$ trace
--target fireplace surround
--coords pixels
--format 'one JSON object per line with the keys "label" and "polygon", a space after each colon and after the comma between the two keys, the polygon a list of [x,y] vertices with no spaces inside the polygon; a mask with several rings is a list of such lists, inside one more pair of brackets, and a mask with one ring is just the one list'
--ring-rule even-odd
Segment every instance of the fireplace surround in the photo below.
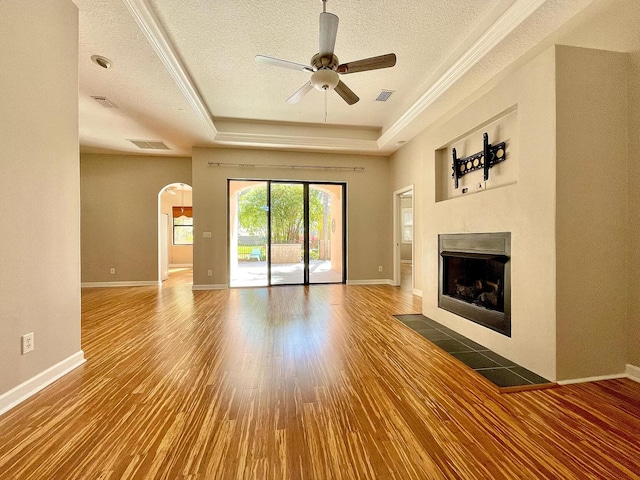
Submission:
{"label": "fireplace surround", "polygon": [[511,236],[510,232],[490,233],[439,234],[439,275],[438,306],[442,308],[506,336],[511,337],[511,277],[510,272]]}

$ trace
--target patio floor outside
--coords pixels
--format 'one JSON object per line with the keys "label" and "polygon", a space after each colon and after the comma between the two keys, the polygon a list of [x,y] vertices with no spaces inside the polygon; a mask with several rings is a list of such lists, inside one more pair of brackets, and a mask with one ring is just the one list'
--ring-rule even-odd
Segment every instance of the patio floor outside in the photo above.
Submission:
{"label": "patio floor outside", "polygon": [[[231,267],[230,287],[266,286],[268,283],[268,270],[266,261],[241,261]],[[304,283],[303,276],[304,262],[271,265],[271,285],[288,284],[300,284]],[[331,260],[311,260],[309,264],[310,274],[310,283],[338,283],[342,282],[342,273],[331,269]]]}

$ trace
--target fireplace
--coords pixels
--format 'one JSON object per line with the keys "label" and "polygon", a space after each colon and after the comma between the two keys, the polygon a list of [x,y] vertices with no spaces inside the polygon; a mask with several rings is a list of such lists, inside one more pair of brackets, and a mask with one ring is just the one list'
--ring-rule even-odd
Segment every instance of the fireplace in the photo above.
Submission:
{"label": "fireplace", "polygon": [[446,310],[507,336],[511,337],[511,295],[510,250],[511,233],[507,232],[495,233],[447,234],[439,235],[439,291],[438,306]]}

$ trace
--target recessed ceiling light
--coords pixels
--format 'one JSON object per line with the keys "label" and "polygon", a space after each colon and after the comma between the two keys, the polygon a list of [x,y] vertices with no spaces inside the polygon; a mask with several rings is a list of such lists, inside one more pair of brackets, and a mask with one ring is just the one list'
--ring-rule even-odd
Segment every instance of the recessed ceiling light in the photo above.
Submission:
{"label": "recessed ceiling light", "polygon": [[110,67],[112,63],[108,58],[98,55],[94,55],[90,57],[92,61],[101,67],[106,69],[110,68]]}
{"label": "recessed ceiling light", "polygon": [[407,142],[403,140],[400,141],[398,141],[394,144],[397,146],[401,146],[405,144]]}

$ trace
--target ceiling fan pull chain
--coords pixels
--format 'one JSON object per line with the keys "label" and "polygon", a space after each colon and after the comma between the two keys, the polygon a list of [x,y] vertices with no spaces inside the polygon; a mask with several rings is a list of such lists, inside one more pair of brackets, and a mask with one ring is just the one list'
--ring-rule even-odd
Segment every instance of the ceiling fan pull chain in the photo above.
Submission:
{"label": "ceiling fan pull chain", "polygon": [[326,89],[324,93],[325,99],[325,123],[327,123],[328,110],[327,103],[327,97],[328,93]]}

